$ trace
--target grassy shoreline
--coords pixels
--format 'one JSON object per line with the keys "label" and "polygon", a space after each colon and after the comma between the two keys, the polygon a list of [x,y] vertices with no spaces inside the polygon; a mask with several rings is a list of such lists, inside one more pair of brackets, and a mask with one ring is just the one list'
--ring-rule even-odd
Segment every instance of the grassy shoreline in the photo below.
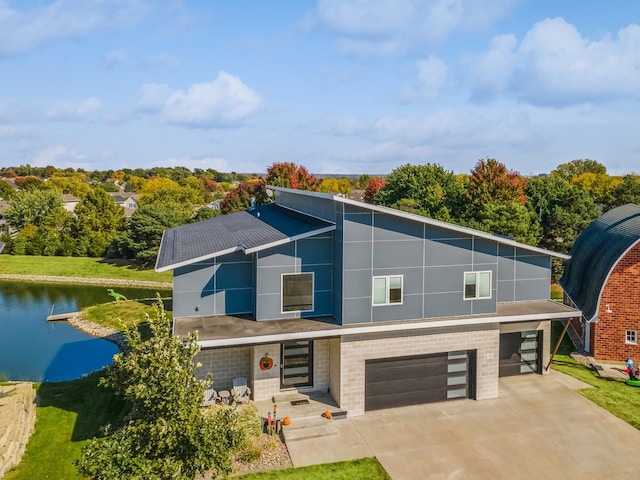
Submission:
{"label": "grassy shoreline", "polygon": [[117,260],[83,257],[56,257],[0,255],[0,278],[20,280],[43,281],[56,281],[68,283],[86,283],[124,285],[136,285],[145,286],[151,282],[151,286],[162,286],[162,288],[171,288],[172,276],[171,272],[158,273],[151,269],[141,269],[134,266],[128,261],[121,259]]}

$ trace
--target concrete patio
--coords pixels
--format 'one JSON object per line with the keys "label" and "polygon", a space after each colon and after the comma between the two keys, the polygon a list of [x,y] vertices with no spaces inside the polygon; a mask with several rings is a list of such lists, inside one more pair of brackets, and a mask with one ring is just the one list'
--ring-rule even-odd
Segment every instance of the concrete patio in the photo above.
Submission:
{"label": "concrete patio", "polygon": [[640,432],[579,395],[574,391],[588,385],[554,371],[547,376],[532,375],[500,379],[500,398],[481,401],[464,400],[371,412],[359,417],[328,421],[313,413],[306,419],[298,419],[285,429],[285,438],[297,422],[299,428],[308,428],[306,434],[286,440],[294,466],[299,466],[351,459],[375,455],[393,479],[566,479],[594,480],[636,478],[640,469]]}

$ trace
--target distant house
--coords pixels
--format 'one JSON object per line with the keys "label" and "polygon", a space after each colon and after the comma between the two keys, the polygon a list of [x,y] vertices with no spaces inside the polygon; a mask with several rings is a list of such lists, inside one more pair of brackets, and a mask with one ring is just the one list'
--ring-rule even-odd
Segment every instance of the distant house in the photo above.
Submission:
{"label": "distant house", "polygon": [[564,273],[559,283],[565,290],[566,302],[584,312],[581,321],[572,321],[576,342],[597,359],[622,361],[630,356],[640,362],[640,348],[637,340],[640,329],[640,206],[628,204],[609,211],[591,223],[577,238],[571,250],[571,258],[566,264]]}
{"label": "distant house", "polygon": [[80,199],[71,194],[62,194],[63,204],[64,209],[68,211],[69,212],[73,212],[76,206],[77,206],[80,201]]}
{"label": "distant house", "polygon": [[121,192],[109,192],[109,195],[113,198],[116,203],[124,208],[124,216],[128,218],[131,217],[138,207],[137,199],[139,198],[139,195],[134,193],[119,191]]}
{"label": "distant house", "polygon": [[218,199],[211,202],[209,202],[206,206],[214,210],[220,210],[223,199]]}
{"label": "distant house", "polygon": [[164,231],[155,270],[173,270],[173,312],[175,333],[183,337],[193,330],[199,330],[199,362],[214,374],[216,389],[230,388],[232,377],[247,377],[255,400],[265,400],[285,392],[328,391],[340,408],[355,416],[377,409],[466,398],[479,400],[497,397],[501,376],[543,373],[550,351],[550,320],[565,320],[582,315],[577,309],[550,300],[551,258],[565,256],[491,234],[384,207],[367,204],[337,195],[270,187],[275,194],[273,203]]}
{"label": "distant house", "polygon": [[2,233],[9,230],[9,227],[6,221],[5,216],[5,212],[9,209],[10,205],[9,201],[4,200],[0,200],[0,233]]}

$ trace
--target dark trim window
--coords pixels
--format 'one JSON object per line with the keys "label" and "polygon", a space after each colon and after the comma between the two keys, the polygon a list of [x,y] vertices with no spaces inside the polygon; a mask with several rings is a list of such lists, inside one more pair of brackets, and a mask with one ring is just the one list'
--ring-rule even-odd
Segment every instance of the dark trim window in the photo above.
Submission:
{"label": "dark trim window", "polygon": [[491,271],[480,271],[476,272],[464,272],[464,300],[477,299],[486,299],[491,298]]}
{"label": "dark trim window", "polygon": [[304,273],[300,274],[282,274],[282,313],[288,312],[309,311],[313,311],[313,289],[314,277],[313,273]]}
{"label": "dark trim window", "polygon": [[631,344],[636,345],[638,342],[637,330],[626,330],[626,339],[625,343],[627,344]]}
{"label": "dark trim window", "polygon": [[401,275],[394,275],[392,276],[379,276],[373,277],[372,288],[373,305],[379,305],[402,304],[403,276]]}

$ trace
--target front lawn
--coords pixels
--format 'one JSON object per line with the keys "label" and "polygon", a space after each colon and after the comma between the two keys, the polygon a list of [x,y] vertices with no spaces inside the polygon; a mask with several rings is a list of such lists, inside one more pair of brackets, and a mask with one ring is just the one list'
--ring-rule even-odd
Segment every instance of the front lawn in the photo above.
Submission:
{"label": "front lawn", "polygon": [[109,389],[98,386],[98,379],[103,373],[99,372],[82,379],[68,382],[50,383],[43,383],[38,388],[39,405],[37,409],[37,419],[35,431],[29,442],[24,456],[20,464],[6,475],[6,480],[75,479],[83,479],[77,472],[74,463],[80,456],[80,451],[90,438],[102,435],[101,427],[109,424],[116,426],[123,418],[127,410],[126,404]]}
{"label": "front lawn", "polygon": [[241,476],[236,478],[243,480],[267,480],[271,479],[284,480],[322,480],[326,479],[339,480],[391,480],[391,478],[375,458],[362,458],[356,460],[316,465],[263,472]]}
{"label": "front lawn", "polygon": [[5,255],[0,255],[0,274],[33,275],[69,277],[96,278],[142,281],[172,282],[172,271],[158,273],[151,269],[140,269],[132,265],[130,261],[119,259],[109,259],[81,257],[31,256]]}
{"label": "front lawn", "polygon": [[582,395],[598,405],[636,428],[640,430],[640,388],[628,386],[622,380],[608,379],[600,377],[588,366],[576,361],[565,355],[556,355],[552,365],[553,369],[567,374],[592,386],[594,388],[587,388],[577,391]]}

